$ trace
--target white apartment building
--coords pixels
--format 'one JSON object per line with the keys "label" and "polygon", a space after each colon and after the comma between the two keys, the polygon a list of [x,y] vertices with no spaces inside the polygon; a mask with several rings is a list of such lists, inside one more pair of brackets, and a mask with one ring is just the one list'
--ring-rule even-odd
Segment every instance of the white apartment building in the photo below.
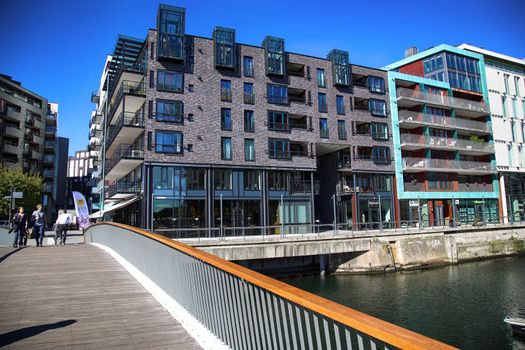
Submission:
{"label": "white apartment building", "polygon": [[496,160],[499,176],[503,214],[507,220],[525,220],[525,60],[512,57],[467,44],[461,44],[460,48],[484,55],[486,79],[488,88],[492,124],[496,153]]}

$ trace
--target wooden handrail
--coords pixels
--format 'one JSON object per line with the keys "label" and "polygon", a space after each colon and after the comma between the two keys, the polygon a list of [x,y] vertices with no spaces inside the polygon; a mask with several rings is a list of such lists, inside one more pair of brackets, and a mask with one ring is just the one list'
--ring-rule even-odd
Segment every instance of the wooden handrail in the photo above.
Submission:
{"label": "wooden handrail", "polygon": [[189,255],[219,269],[305,308],[384,342],[401,349],[418,350],[435,350],[456,349],[456,348],[401,327],[382,320],[295,287],[267,276],[200,250],[157,234],[138,228],[118,223],[102,222],[91,226],[109,225],[118,227],[131,232],[142,235]]}

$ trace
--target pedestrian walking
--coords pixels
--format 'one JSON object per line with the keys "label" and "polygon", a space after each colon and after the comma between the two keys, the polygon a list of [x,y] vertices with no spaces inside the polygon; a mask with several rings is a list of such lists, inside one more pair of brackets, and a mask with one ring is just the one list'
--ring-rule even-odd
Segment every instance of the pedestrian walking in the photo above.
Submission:
{"label": "pedestrian walking", "polygon": [[13,243],[13,247],[18,247],[18,246],[22,247],[24,244],[24,238],[27,231],[27,217],[24,211],[24,207],[20,207],[17,212],[13,218],[14,232],[15,232],[14,237]]}
{"label": "pedestrian walking", "polygon": [[34,223],[33,228],[33,232],[37,245],[37,247],[42,247],[43,245],[43,241],[46,224],[45,219],[45,212],[44,212],[41,204],[37,204],[37,210],[34,211],[32,215],[32,222]]}
{"label": "pedestrian walking", "polygon": [[[56,233],[55,244],[65,244],[67,236],[67,230],[68,226],[71,222],[71,220],[70,215],[66,213],[68,212],[66,210],[62,210],[62,211],[61,215],[60,213],[55,224],[56,226]],[[60,242],[58,243],[59,238]]]}

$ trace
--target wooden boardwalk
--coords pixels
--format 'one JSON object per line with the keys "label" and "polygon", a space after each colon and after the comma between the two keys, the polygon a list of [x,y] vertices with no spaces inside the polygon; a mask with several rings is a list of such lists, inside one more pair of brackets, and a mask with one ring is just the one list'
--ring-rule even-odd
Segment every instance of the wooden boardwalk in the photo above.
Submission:
{"label": "wooden boardwalk", "polygon": [[106,252],[94,246],[83,244],[72,244],[64,246],[29,247],[21,249],[0,247],[0,348],[21,349],[199,349],[200,347],[157,301],[118,263]]}

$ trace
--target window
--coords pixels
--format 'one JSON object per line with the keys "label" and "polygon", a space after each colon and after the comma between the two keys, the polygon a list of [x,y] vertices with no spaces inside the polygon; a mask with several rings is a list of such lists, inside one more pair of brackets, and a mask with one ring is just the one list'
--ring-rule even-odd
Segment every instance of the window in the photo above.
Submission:
{"label": "window", "polygon": [[328,55],[328,59],[332,62],[332,67],[333,81],[334,85],[349,86],[349,81],[350,71],[348,53],[347,51],[336,50],[332,50]]}
{"label": "window", "polygon": [[268,111],[268,130],[279,131],[289,131],[290,129],[288,121],[288,115],[286,112],[274,111]]}
{"label": "window", "polygon": [[234,53],[235,39],[235,31],[232,29],[217,27],[216,26],[213,32],[213,37],[215,48],[215,66],[222,67],[231,68],[235,68],[235,57]]}
{"label": "window", "polygon": [[260,190],[259,171],[255,170],[244,170],[243,174],[244,186],[244,190],[249,190],[256,191]]}
{"label": "window", "polygon": [[326,94],[324,93],[318,93],[318,108],[319,112],[327,113]]}
{"label": "window", "polygon": [[276,159],[290,159],[291,157],[289,140],[277,139],[269,139],[269,148],[268,150],[269,158]]}
{"label": "window", "polygon": [[506,96],[503,96],[501,97],[502,101],[502,109],[503,117],[507,117],[506,99]]}
{"label": "window", "polygon": [[329,133],[328,122],[327,118],[320,118],[319,121],[320,137],[323,138],[329,138]]}
{"label": "window", "polygon": [[374,174],[376,175],[372,175],[372,185],[373,187],[375,192],[390,192],[391,190],[391,179],[390,175],[384,175]]}
{"label": "window", "polygon": [[230,102],[232,101],[231,80],[221,80],[221,101]]}
{"label": "window", "polygon": [[252,57],[244,56],[243,57],[243,75],[246,77],[253,77],[254,75],[254,70],[253,59]]}
{"label": "window", "polygon": [[178,153],[178,154],[182,153],[182,138],[183,136],[181,132],[169,131],[156,131],[155,138],[155,152],[160,153]]}
{"label": "window", "polygon": [[186,179],[187,189],[190,190],[201,190],[205,189],[205,175],[206,171],[204,169],[194,168],[187,168],[186,171]]}
{"label": "window", "polygon": [[247,132],[254,132],[255,130],[254,117],[254,113],[253,111],[245,110],[244,113],[244,131]]}
{"label": "window", "polygon": [[344,98],[345,97],[338,95],[336,97],[336,104],[337,114],[342,115],[346,114],[345,113]]}
{"label": "window", "polygon": [[157,100],[156,107],[156,121],[170,122],[181,123],[183,122],[183,103],[180,101],[161,100]]}
{"label": "window", "polygon": [[387,124],[379,123],[371,123],[371,135],[373,139],[380,140],[387,140],[389,139],[388,130],[388,126]]}
{"label": "window", "polygon": [[423,62],[424,66],[424,72],[426,73],[435,71],[443,68],[443,59],[442,54],[439,54],[439,56],[434,56],[424,60]]}
{"label": "window", "polygon": [[244,83],[243,89],[244,95],[244,103],[247,104],[254,104],[255,100],[254,102],[253,84],[251,83]]}
{"label": "window", "polygon": [[232,173],[231,169],[215,169],[214,172],[214,188],[217,190],[231,190],[232,188]]}
{"label": "window", "polygon": [[269,189],[273,191],[287,191],[288,189],[288,181],[289,175],[287,172],[283,171],[269,171],[268,174],[268,181]]}
{"label": "window", "polygon": [[504,79],[505,93],[508,94],[510,93],[509,84],[509,76],[508,74],[504,74]]}
{"label": "window", "polygon": [[232,142],[230,137],[222,137],[221,140],[221,159],[224,160],[232,160]]}
{"label": "window", "polygon": [[269,103],[280,104],[287,104],[288,102],[288,93],[287,86],[283,85],[267,84],[267,98]]}
{"label": "window", "polygon": [[255,154],[254,139],[246,139],[244,140],[244,144],[245,160],[248,161],[255,161]]}
{"label": "window", "polygon": [[520,96],[521,94],[520,95],[519,81],[519,77],[515,76],[514,78],[515,90],[515,94],[516,96]]}
{"label": "window", "polygon": [[344,120],[339,120],[337,121],[338,129],[338,136],[339,140],[345,140],[347,139],[347,135],[346,131],[345,122]]}
{"label": "window", "polygon": [[386,105],[385,101],[381,100],[374,99],[370,99],[369,102],[369,110],[373,116],[387,117],[386,116]]}
{"label": "window", "polygon": [[229,108],[221,108],[221,130],[226,131],[232,131],[232,126],[231,109]]}
{"label": "window", "polygon": [[325,73],[324,69],[318,68],[317,71],[317,83],[318,87],[326,87],[325,77]]}
{"label": "window", "polygon": [[157,71],[157,91],[178,92],[183,92],[183,75],[182,73],[166,71]]}
{"label": "window", "polygon": [[185,16],[185,10],[178,8],[160,8],[157,25],[158,29],[157,54],[160,57],[165,57],[183,60],[184,58],[184,38]]}
{"label": "window", "polygon": [[514,142],[516,141],[515,136],[515,124],[513,120],[511,120],[510,127],[511,127],[511,131],[512,141]]}
{"label": "window", "polygon": [[369,91],[379,93],[385,93],[385,88],[384,79],[379,77],[369,76],[368,77],[368,85]]}
{"label": "window", "polygon": [[280,38],[271,37],[267,36],[263,42],[263,46],[266,52],[266,74],[285,75],[285,57],[284,40]]}
{"label": "window", "polygon": [[374,161],[374,163],[379,164],[386,164],[390,163],[390,149],[387,147],[373,147],[372,150],[372,157]]}

